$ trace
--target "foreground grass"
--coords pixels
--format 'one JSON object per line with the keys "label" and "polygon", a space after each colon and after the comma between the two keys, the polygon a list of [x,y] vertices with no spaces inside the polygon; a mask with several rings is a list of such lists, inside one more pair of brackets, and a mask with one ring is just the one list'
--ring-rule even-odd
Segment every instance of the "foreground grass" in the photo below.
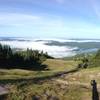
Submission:
{"label": "foreground grass", "polygon": [[[7,70],[1,69],[0,72],[0,81],[2,85],[2,80],[5,81],[10,79],[14,80],[15,79],[20,79],[24,78],[29,80],[23,80],[19,82],[20,81],[14,82],[13,83],[10,81],[5,84],[5,85],[9,90],[10,91],[8,96],[7,99],[8,100],[35,100],[35,98],[39,98],[36,100],[91,100],[91,95],[92,91],[91,88],[90,81],[94,79],[96,80],[98,84],[100,84],[100,78],[99,80],[100,75],[100,71],[99,73],[100,68],[99,67],[95,68],[83,69],[77,72],[66,74],[58,78],[58,77],[53,79],[42,81],[41,81],[34,83],[32,79],[31,81],[30,78],[34,78],[50,76],[54,75],[55,73],[72,70],[73,69],[77,67],[78,62],[72,61],[54,60],[49,59],[43,63],[46,64],[47,64],[49,69],[50,70],[44,71],[32,71],[16,69]],[[63,83],[61,82],[55,81],[58,80],[63,81]],[[76,83],[79,82],[78,84]],[[97,87],[100,88],[99,86]],[[85,85],[86,84],[88,85]]]}
{"label": "foreground grass", "polygon": [[43,83],[39,84],[32,84],[31,82],[27,83],[12,85],[10,86],[10,90],[11,92],[8,97],[8,100],[35,100],[35,98],[39,98],[36,100],[91,100],[91,89],[88,89],[84,87],[76,85],[66,85],[54,82],[55,81],[50,81],[46,82],[42,84]]}
{"label": "foreground grass", "polygon": [[70,81],[75,82],[73,81],[77,81],[83,83],[85,83],[83,82],[90,84],[91,80],[96,80],[97,83],[100,84],[100,67],[94,67],[96,68],[92,68],[82,69],[79,71],[75,73],[71,74],[65,75],[64,79]]}

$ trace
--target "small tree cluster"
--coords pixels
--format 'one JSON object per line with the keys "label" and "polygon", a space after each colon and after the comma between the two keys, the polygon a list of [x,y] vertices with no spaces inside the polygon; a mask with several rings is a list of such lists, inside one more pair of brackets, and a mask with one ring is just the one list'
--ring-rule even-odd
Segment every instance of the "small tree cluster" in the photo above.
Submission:
{"label": "small tree cluster", "polygon": [[100,66],[100,50],[98,50],[96,54],[94,56],[91,61],[91,67],[96,67]]}
{"label": "small tree cluster", "polygon": [[11,46],[3,45],[0,44],[0,67],[3,68],[17,68],[30,69],[41,70],[46,68],[47,67],[42,65],[43,61],[44,61],[48,58],[50,57],[47,53],[43,53],[43,52],[44,51],[40,52],[37,50],[32,50],[28,49],[25,51],[21,51],[13,52],[13,50],[9,47]]}
{"label": "small tree cluster", "polygon": [[78,68],[87,68],[89,64],[89,60],[88,59],[84,57],[81,61],[82,61],[79,65],[78,63]]}

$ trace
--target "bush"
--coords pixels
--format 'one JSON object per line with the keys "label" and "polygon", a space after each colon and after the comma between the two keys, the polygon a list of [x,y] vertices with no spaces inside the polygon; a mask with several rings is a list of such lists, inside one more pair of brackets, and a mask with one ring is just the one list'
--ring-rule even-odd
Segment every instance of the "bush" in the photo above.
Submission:
{"label": "bush", "polygon": [[100,51],[99,49],[95,55],[94,53],[94,57],[90,60],[90,67],[96,67],[100,66]]}

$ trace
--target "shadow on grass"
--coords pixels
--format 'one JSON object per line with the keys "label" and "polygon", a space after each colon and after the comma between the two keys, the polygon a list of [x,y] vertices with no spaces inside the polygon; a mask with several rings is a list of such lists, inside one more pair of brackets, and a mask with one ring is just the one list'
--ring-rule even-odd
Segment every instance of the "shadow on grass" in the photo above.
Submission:
{"label": "shadow on grass", "polygon": [[0,68],[3,69],[23,69],[28,70],[41,71],[43,70],[44,71],[48,69],[48,66],[44,64],[38,62],[34,62],[22,61],[18,62],[20,61],[16,61],[16,62],[12,60],[13,62],[10,63],[10,62],[3,60],[2,62],[0,59]]}
{"label": "shadow on grass", "polygon": [[28,83],[27,82],[31,81],[32,83],[39,84],[45,81],[55,78],[59,77],[63,75],[71,73],[74,73],[80,70],[77,68],[75,69],[73,69],[69,71],[60,72],[50,76],[41,77],[31,78],[27,78],[13,79],[0,79],[0,84],[4,84],[11,83],[13,84],[16,83],[14,84],[22,82]]}

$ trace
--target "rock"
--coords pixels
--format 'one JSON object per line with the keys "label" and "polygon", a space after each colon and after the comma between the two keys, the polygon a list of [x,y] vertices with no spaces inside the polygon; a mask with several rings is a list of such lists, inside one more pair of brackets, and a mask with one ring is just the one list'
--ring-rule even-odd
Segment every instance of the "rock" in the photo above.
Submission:
{"label": "rock", "polygon": [[7,89],[4,87],[0,86],[0,96],[3,95],[8,94],[9,93],[8,89]]}
{"label": "rock", "polygon": [[53,96],[51,95],[47,97],[47,100],[58,100],[60,99],[56,96]]}
{"label": "rock", "polygon": [[7,96],[9,92],[8,89],[7,89],[4,87],[0,86],[0,100],[6,100]]}
{"label": "rock", "polygon": [[40,97],[35,95],[32,97],[32,100],[40,100]]}

